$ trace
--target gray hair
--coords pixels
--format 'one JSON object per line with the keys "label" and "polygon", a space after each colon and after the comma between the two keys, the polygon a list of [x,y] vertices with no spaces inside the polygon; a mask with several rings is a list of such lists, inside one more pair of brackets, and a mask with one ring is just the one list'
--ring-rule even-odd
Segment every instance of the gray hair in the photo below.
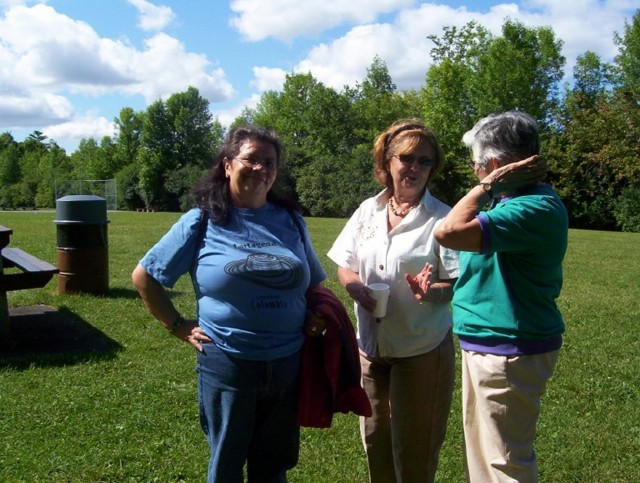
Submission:
{"label": "gray hair", "polygon": [[502,166],[540,153],[540,144],[538,124],[532,116],[523,112],[513,110],[498,114],[492,114],[479,120],[472,129],[464,134],[462,141],[472,151],[474,161],[485,168],[491,159],[497,159]]}

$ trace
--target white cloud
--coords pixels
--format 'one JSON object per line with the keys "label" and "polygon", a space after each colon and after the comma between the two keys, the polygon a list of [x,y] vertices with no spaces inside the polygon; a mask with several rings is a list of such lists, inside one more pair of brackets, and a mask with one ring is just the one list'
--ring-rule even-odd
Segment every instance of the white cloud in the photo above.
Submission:
{"label": "white cloud", "polygon": [[95,138],[98,142],[105,136],[115,136],[115,127],[113,122],[103,117],[89,113],[66,122],[52,125],[43,129],[43,133],[49,138],[60,142],[66,140],[75,140],[76,142],[83,138]]}
{"label": "white cloud", "polygon": [[430,62],[429,52],[432,45],[426,36],[442,33],[442,25],[464,25],[475,17],[464,8],[456,9],[428,4],[416,9],[404,10],[390,23],[369,24],[353,28],[343,36],[327,44],[318,45],[310,51],[307,57],[295,67],[295,72],[310,72],[319,80],[327,85],[339,90],[346,85],[352,85],[363,80],[367,69],[376,55],[384,60],[396,85],[401,89],[415,88],[423,84],[426,71]]}
{"label": "white cloud", "polygon": [[231,107],[224,109],[217,109],[212,112],[213,117],[218,119],[221,124],[228,127],[236,118],[240,116],[245,108],[255,108],[262,97],[258,94],[254,94]]}
{"label": "white cloud", "polygon": [[305,59],[295,66],[295,72],[311,72],[314,77],[327,85],[339,90],[345,85],[353,85],[363,79],[375,55],[384,60],[395,83],[400,89],[415,88],[423,85],[427,69],[431,63],[430,52],[433,45],[427,36],[432,35],[442,36],[444,26],[463,26],[473,19],[496,35],[501,35],[501,28],[507,18],[521,22],[528,27],[548,26],[552,28],[558,40],[564,41],[563,54],[567,57],[566,74],[570,76],[577,56],[589,50],[596,52],[605,61],[611,61],[617,52],[613,42],[613,31],[622,31],[625,15],[629,20],[635,11],[627,1],[568,0],[562,3],[552,0],[532,0],[519,6],[513,2],[492,6],[487,12],[481,13],[462,7],[456,9],[440,4],[424,3],[417,7],[403,10],[389,23],[373,23],[354,27],[341,37],[318,45],[311,49]]}
{"label": "white cloud", "polygon": [[138,26],[145,31],[162,31],[174,18],[174,14],[171,8],[166,6],[157,6],[145,0],[127,0],[129,4],[135,7],[138,11],[140,15]]}
{"label": "white cloud", "polygon": [[0,128],[28,128],[34,125],[52,124],[58,122],[63,122],[69,120],[73,114],[73,108],[67,98],[50,94],[38,94],[29,96],[19,92],[15,92],[7,95],[0,96]]}
{"label": "white cloud", "polygon": [[[611,61],[618,51],[613,41],[613,31],[623,32],[625,17],[630,21],[637,7],[637,0],[514,0],[490,6],[491,2],[476,2],[481,10],[475,11],[470,7],[453,8],[439,3],[417,2],[413,0],[271,0],[230,0],[231,24],[247,40],[275,39],[288,42],[303,36],[301,43],[285,45],[270,40],[252,45],[232,60],[231,70],[247,74],[242,65],[254,52],[261,52],[252,69],[253,79],[241,81],[255,93],[244,93],[238,107],[224,108],[237,94],[221,66],[189,48],[194,40],[185,34],[184,41],[161,31],[174,20],[174,11],[159,2],[175,6],[181,12],[184,4],[170,0],[126,0],[137,10],[129,9],[132,17],[138,12],[139,28],[152,32],[142,41],[121,37],[107,38],[87,23],[59,13],[53,8],[57,2],[29,0],[0,0],[0,129],[40,129],[58,141],[63,132],[75,139],[90,136],[98,138],[111,132],[111,121],[86,111],[86,100],[99,105],[99,96],[113,96],[114,102],[135,98],[151,102],[194,85],[210,101],[221,122],[229,124],[246,106],[254,108],[264,91],[280,89],[288,71],[310,72],[320,81],[339,90],[362,80],[375,55],[384,60],[396,85],[401,89],[422,87],[431,60],[428,53],[433,46],[426,36],[443,34],[443,26],[462,26],[474,19],[498,36],[506,18],[520,21],[528,27],[549,26],[564,44],[563,53],[567,58],[566,73],[570,75],[577,56],[589,50],[596,52],[605,61]],[[232,53],[236,35],[214,30],[212,36],[218,49]],[[308,40],[328,32],[320,41]]]}
{"label": "white cloud", "polygon": [[[36,126],[53,124],[57,121],[69,121],[73,116],[71,105],[65,97],[73,93],[88,96],[111,94],[142,95],[149,102],[168,97],[172,93],[183,91],[190,86],[198,88],[202,96],[213,103],[229,100],[235,93],[223,70],[213,66],[204,55],[188,52],[181,41],[161,33],[147,39],[142,50],[137,49],[126,41],[102,38],[87,24],[58,13],[50,6],[39,4],[30,8],[19,6],[6,10],[4,18],[0,17],[0,90],[13,95],[0,104],[0,121],[4,127],[21,127],[27,118]],[[22,111],[15,108],[15,104],[24,104]]]}
{"label": "white cloud", "polygon": [[244,99],[230,107],[223,109],[219,109],[212,111],[212,115],[224,126],[229,126],[236,118],[240,116],[245,108],[255,108],[260,101],[263,93],[269,91],[281,91],[287,74],[284,70],[276,68],[258,67],[253,67],[254,78],[250,84],[258,91],[249,97]]}
{"label": "white cloud", "polygon": [[187,52],[183,43],[173,37],[161,33],[145,41],[145,51],[132,53],[133,61],[131,65],[135,77],[140,80],[137,84],[125,87],[124,90],[132,94],[139,93],[143,95],[148,102],[163,98],[173,93],[184,90],[190,85],[199,89],[201,95],[206,98],[212,103],[220,102],[230,99],[234,94],[233,88],[226,78],[224,71],[220,68],[212,69],[210,63],[204,55]]}
{"label": "white cloud", "polygon": [[260,93],[272,90],[280,91],[283,86],[287,72],[279,68],[257,67],[253,68],[254,79],[250,84]]}
{"label": "white cloud", "polygon": [[[0,0],[0,8],[4,9],[5,8],[10,8],[18,6],[26,5],[32,3],[33,3],[38,0]],[[38,3],[45,3],[47,2],[42,1]]]}
{"label": "white cloud", "polygon": [[568,0],[561,2],[556,2],[552,0],[532,0],[532,5],[539,8],[539,15],[536,16],[523,12],[523,21],[539,26],[551,26],[557,38],[564,41],[563,54],[567,57],[566,73],[571,76],[576,57],[588,51],[596,52],[604,61],[611,62],[618,52],[613,40],[614,31],[622,32],[624,25],[624,18],[630,21],[633,13],[638,7],[637,2],[626,1]]}
{"label": "white cloud", "polygon": [[231,19],[231,24],[247,39],[251,41],[258,41],[270,37],[285,41],[289,41],[299,36],[312,37],[324,31],[346,23],[357,24],[371,22],[375,20],[379,14],[389,13],[415,4],[414,0],[308,0],[304,1],[296,0],[272,0],[268,2],[261,0],[233,0],[229,6],[237,15]]}

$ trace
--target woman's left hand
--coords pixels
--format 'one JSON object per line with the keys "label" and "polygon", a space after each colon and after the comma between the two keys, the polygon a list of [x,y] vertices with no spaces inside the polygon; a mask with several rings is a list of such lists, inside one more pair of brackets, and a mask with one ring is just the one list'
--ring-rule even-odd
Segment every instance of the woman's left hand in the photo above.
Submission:
{"label": "woman's left hand", "polygon": [[309,310],[308,309],[306,316],[304,327],[304,330],[307,335],[314,337],[321,335],[325,330],[327,325],[324,317],[318,315]]}
{"label": "woman's left hand", "polygon": [[484,184],[490,184],[493,192],[494,197],[510,193],[522,187],[542,181],[546,175],[547,166],[545,161],[536,155],[523,160],[507,164],[492,171],[492,172],[480,181]]}
{"label": "woman's left hand", "polygon": [[433,268],[433,265],[426,263],[421,271],[414,277],[408,273],[404,275],[409,287],[414,294],[415,299],[420,302],[429,301],[428,294],[431,284],[430,279]]}

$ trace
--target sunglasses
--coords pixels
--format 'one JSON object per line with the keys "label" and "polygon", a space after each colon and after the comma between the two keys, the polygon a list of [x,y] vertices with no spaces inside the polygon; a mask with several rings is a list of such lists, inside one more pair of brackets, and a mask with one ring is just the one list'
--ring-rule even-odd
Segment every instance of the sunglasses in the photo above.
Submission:
{"label": "sunglasses", "polygon": [[425,168],[429,167],[433,167],[436,163],[436,161],[432,159],[428,158],[417,158],[412,155],[393,155],[392,157],[398,159],[403,165],[407,166],[411,166],[417,161],[420,167]]}

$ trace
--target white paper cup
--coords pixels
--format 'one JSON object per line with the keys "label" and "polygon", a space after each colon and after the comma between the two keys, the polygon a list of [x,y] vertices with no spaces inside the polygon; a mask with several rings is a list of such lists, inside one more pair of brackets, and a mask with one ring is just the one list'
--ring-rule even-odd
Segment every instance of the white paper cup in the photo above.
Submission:
{"label": "white paper cup", "polygon": [[368,287],[371,291],[371,295],[376,301],[376,307],[373,313],[374,317],[378,318],[386,316],[388,297],[389,299],[390,288],[388,284],[382,283],[376,283],[368,285]]}

